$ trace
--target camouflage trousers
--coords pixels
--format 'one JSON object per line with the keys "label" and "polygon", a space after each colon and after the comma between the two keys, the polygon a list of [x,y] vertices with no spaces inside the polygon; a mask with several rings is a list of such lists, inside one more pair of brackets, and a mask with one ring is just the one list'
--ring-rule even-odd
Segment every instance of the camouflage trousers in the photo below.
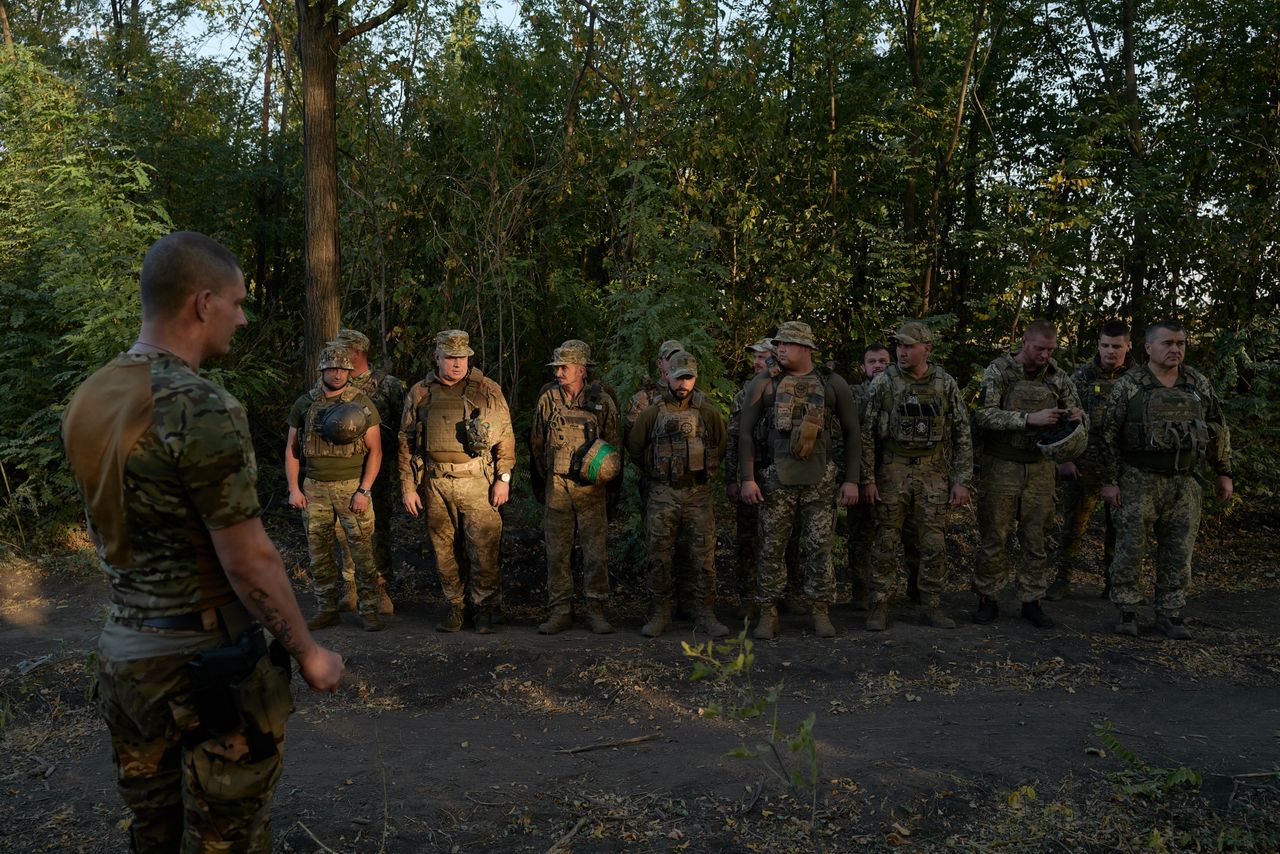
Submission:
{"label": "camouflage trousers", "polygon": [[[1081,545],[1090,520],[1099,503],[1100,481],[1099,463],[1091,458],[1083,458],[1076,463],[1080,473],[1078,478],[1064,479],[1059,484],[1062,514],[1057,553],[1058,575],[1069,579],[1072,569],[1078,568]],[[1114,555],[1116,537],[1111,506],[1104,504],[1104,544],[1103,567],[1109,567]]]}
{"label": "camouflage trousers", "polygon": [[[673,563],[673,578],[675,598],[681,609],[696,611],[702,602],[698,592],[697,565],[688,533],[681,528],[675,542],[675,555]],[[641,477],[638,486],[640,499],[641,521],[647,542],[649,498],[654,484],[648,477]],[[710,592],[714,594],[714,584]]]}
{"label": "camouflage trousers", "polygon": [[321,611],[338,610],[338,570],[335,558],[335,522],[340,525],[351,553],[360,613],[367,616],[376,613],[378,587],[371,542],[374,525],[374,512],[371,506],[361,513],[351,510],[350,502],[361,482],[357,479],[338,481],[317,481],[307,477],[303,483],[303,492],[308,502],[303,512],[304,529],[306,533],[315,594]]}
{"label": "camouflage trousers", "polygon": [[[392,515],[399,500],[398,488],[388,485],[393,481],[384,481],[381,474],[371,490],[371,503],[374,514],[374,528],[371,540],[376,573],[375,584],[382,589],[394,579],[392,569],[390,532]],[[340,546],[339,555],[342,577],[348,591],[355,589],[355,566],[340,520],[335,519],[335,536]]]}
{"label": "camouflage trousers", "polygon": [[1148,554],[1147,536],[1149,530],[1156,540],[1155,565],[1155,607],[1158,613],[1175,614],[1185,605],[1185,591],[1190,582],[1192,554],[1200,522],[1202,497],[1200,484],[1194,477],[1150,472],[1124,465],[1119,480],[1121,506],[1116,511],[1117,544],[1110,571],[1112,581],[1111,600],[1123,610],[1131,610],[1143,601],[1139,589],[1139,577],[1144,557]]}
{"label": "camouflage trousers", "polygon": [[[761,544],[759,526],[760,505],[736,503],[736,581],[741,602],[755,600]],[[784,553],[787,572],[786,596],[799,596],[802,582],[798,577],[798,542],[795,530]],[[763,469],[757,472],[757,483],[764,483]]]}
{"label": "camouflage trousers", "polygon": [[580,545],[583,565],[583,588],[586,599],[603,602],[609,595],[605,486],[598,484],[580,484],[561,475],[550,475],[546,484],[544,512],[544,533],[548,570],[548,603],[552,611],[571,609],[573,597],[572,555],[575,541]]}
{"label": "camouflage trousers", "polygon": [[897,553],[899,542],[903,543],[909,572],[915,569],[921,605],[936,608],[946,584],[945,524],[950,492],[948,464],[943,453],[924,458],[910,458],[887,453],[875,473],[880,502],[873,507],[876,531],[870,559],[870,602],[877,603],[888,598],[897,576]]}
{"label": "camouflage trousers", "polygon": [[832,561],[832,541],[835,501],[835,466],[830,462],[819,483],[805,486],[783,486],[773,465],[766,468],[761,486],[764,499],[759,512],[760,552],[756,599],[760,604],[771,604],[782,598],[787,586],[785,555],[794,530],[798,538],[797,566],[802,578],[804,594],[815,602],[830,603],[834,594],[834,575]]}
{"label": "camouflage trousers", "polygon": [[[978,518],[980,537],[974,583],[975,591],[984,596],[996,598],[1014,575],[1020,602],[1030,602],[1042,598],[1051,579],[1046,552],[1047,527],[1054,514],[1055,465],[1047,459],[1030,463],[1011,462],[985,453],[981,459],[978,495]],[[1015,526],[1022,553],[1021,565],[1014,571],[1008,549]]]}
{"label": "camouflage trousers", "polygon": [[[498,606],[500,596],[499,557],[502,529],[502,516],[491,504],[489,480],[483,476],[462,477],[425,477],[421,488],[427,531],[445,599],[454,605],[461,606],[467,599],[467,587],[471,588],[469,602],[478,607]],[[459,531],[462,535],[466,572],[462,571],[457,547]]]}
{"label": "camouflage trousers", "polygon": [[269,805],[282,772],[285,722],[293,707],[286,675],[265,656],[245,682],[244,691],[257,700],[253,716],[259,724],[255,729],[274,740],[275,750],[270,756],[256,757],[249,747],[248,727],[196,743],[190,735],[199,725],[191,700],[190,655],[173,655],[131,660],[115,660],[100,653],[97,678],[97,707],[110,732],[118,791],[133,815],[129,830],[132,851],[144,854],[188,854],[236,851],[268,854],[272,849]]}
{"label": "camouflage trousers", "polygon": [[716,526],[710,486],[705,484],[678,486],[661,483],[651,483],[646,520],[646,533],[649,567],[648,578],[652,600],[659,603],[670,603],[673,592],[673,567],[679,538],[683,535],[691,551],[692,561],[687,570],[692,582],[692,603],[699,607],[713,605],[715,597],[715,563]]}

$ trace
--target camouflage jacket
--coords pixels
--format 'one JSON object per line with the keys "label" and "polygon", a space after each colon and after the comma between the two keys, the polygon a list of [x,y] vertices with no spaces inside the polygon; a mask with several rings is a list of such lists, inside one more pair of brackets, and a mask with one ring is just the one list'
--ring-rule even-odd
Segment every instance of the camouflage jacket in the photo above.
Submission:
{"label": "camouflage jacket", "polygon": [[877,454],[888,435],[889,416],[903,404],[912,385],[931,384],[936,388],[943,405],[942,417],[946,425],[941,442],[948,464],[950,485],[970,486],[973,478],[974,457],[969,415],[958,383],[943,368],[930,364],[920,379],[909,378],[895,365],[891,365],[870,383],[858,388],[866,387],[866,405],[862,427],[862,483],[867,484],[875,483]]}
{"label": "camouflage jacket", "polygon": [[1026,425],[1026,413],[1003,408],[1003,402],[1011,382],[1011,377],[1021,377],[1031,381],[1044,383],[1051,390],[1059,408],[1081,408],[1075,385],[1053,360],[1035,375],[1028,375],[1012,354],[1005,354],[993,361],[985,370],[982,379],[974,419],[977,427],[988,432],[1006,431],[1011,432],[1036,431]]}
{"label": "camouflage jacket", "polygon": [[701,423],[701,434],[705,449],[706,473],[711,476],[720,467],[725,451],[728,432],[725,419],[721,411],[702,393],[695,389],[688,399],[682,402],[676,400],[670,390],[664,390],[656,401],[640,413],[627,440],[627,452],[632,462],[646,476],[652,476],[648,450],[652,448],[655,440],[654,429],[658,421],[662,402],[674,409],[697,410]]}
{"label": "camouflage jacket", "polygon": [[566,410],[583,410],[589,412],[596,420],[598,437],[615,448],[620,446],[619,427],[619,415],[612,397],[600,382],[587,382],[579,394],[571,400],[567,399],[558,384],[551,384],[540,394],[536,403],[530,435],[530,448],[536,473],[545,478],[547,471],[548,432],[557,415]]}
{"label": "camouflage jacket", "polygon": [[738,462],[739,452],[739,432],[741,421],[741,412],[746,390],[746,385],[735,394],[731,402],[727,428],[727,435],[725,453],[722,465],[725,473],[726,484],[739,484]]}
{"label": "camouflage jacket", "polygon": [[[402,416],[405,393],[404,387],[399,379],[381,370],[371,369],[359,375],[354,375],[349,379],[350,384],[365,394],[372,402],[379,413],[383,429],[384,447],[389,452],[393,444],[396,430]],[[385,460],[392,455],[387,453],[383,455]]]}
{"label": "camouflage jacket", "polygon": [[492,456],[487,462],[495,475],[513,472],[516,462],[515,436],[508,404],[498,384],[485,376],[478,368],[471,368],[466,376],[452,387],[446,387],[440,383],[434,372],[412,386],[404,397],[398,436],[398,466],[402,495],[417,490],[421,451],[417,446],[419,408],[435,389],[447,388],[456,391],[481,410],[484,420],[489,422]]}
{"label": "camouflage jacket", "polygon": [[139,618],[187,614],[228,603],[236,599],[213,545],[210,531],[227,528],[260,515],[256,461],[245,412],[236,399],[171,353],[124,353],[86,380],[72,397],[63,415],[62,437],[71,468],[84,500],[89,528],[112,591],[112,615]]}
{"label": "camouflage jacket", "polygon": [[1089,416],[1090,440],[1089,452],[1095,452],[1100,441],[1104,410],[1115,384],[1129,369],[1127,365],[1123,365],[1114,371],[1105,371],[1096,358],[1079,366],[1073,373],[1071,378],[1075,386],[1081,405]]}
{"label": "camouflage jacket", "polygon": [[621,440],[625,443],[628,439],[631,427],[635,423],[641,412],[661,399],[662,391],[667,385],[663,380],[655,381],[646,377],[640,389],[628,399],[622,414],[622,421]]}

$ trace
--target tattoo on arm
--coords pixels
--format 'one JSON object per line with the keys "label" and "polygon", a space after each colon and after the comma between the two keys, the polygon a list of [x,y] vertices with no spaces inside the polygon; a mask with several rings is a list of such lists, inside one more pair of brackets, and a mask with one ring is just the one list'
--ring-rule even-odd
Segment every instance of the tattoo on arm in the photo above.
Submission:
{"label": "tattoo on arm", "polygon": [[286,619],[273,607],[269,604],[270,600],[269,594],[260,588],[255,588],[250,594],[250,598],[258,605],[265,627],[284,647],[296,659],[301,653],[301,649],[293,636],[292,631]]}

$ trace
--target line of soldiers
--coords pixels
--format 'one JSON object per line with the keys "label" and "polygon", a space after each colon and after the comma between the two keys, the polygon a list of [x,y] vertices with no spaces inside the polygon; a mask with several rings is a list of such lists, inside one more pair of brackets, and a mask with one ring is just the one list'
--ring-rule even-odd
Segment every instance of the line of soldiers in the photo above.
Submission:
{"label": "line of soldiers", "polygon": [[[867,610],[866,629],[886,630],[901,544],[908,571],[908,593],[932,628],[955,628],[941,601],[947,578],[945,527],[948,508],[977,503],[979,545],[972,583],[979,600],[972,621],[986,625],[999,617],[999,594],[1013,581],[1024,618],[1041,630],[1055,626],[1041,604],[1067,596],[1086,525],[1100,499],[1106,504],[1106,592],[1121,611],[1115,631],[1136,635],[1137,575],[1151,529],[1157,546],[1157,627],[1172,638],[1191,636],[1180,617],[1199,517],[1198,471],[1207,463],[1217,472],[1219,497],[1231,495],[1229,437],[1218,399],[1202,374],[1182,365],[1187,333],[1173,321],[1154,324],[1146,334],[1147,365],[1128,368],[1129,328],[1118,321],[1102,326],[1096,358],[1068,377],[1052,358],[1058,340],[1052,323],[1039,320],[1027,326],[1018,351],[997,357],[985,370],[972,414],[955,379],[930,359],[935,335],[925,323],[909,320],[893,336],[896,361],[878,344],[862,354],[866,381],[854,388],[822,361],[810,326],[787,320],[772,337],[748,345],[756,375],[735,395],[728,420],[697,386],[698,362],[677,340],[664,341],[658,353],[659,380],[644,385],[622,408],[614,391],[594,374],[589,344],[573,338],[556,348],[549,363],[555,378],[539,391],[529,438],[532,489],[543,506],[549,614],[538,631],[554,635],[574,625],[574,545],[582,552],[583,620],[595,634],[614,631],[604,611],[610,593],[606,536],[609,512],[619,498],[624,452],[638,471],[651,603],[641,634],[658,638],[682,612],[697,630],[719,638],[729,631],[715,616],[715,523],[711,488],[724,462],[727,495],[737,506],[738,586],[757,639],[771,639],[779,633],[779,603],[795,592],[803,595],[817,637],[835,636],[829,610],[837,595],[832,546],[837,504],[847,508],[851,599]],[[308,625],[317,629],[340,623],[335,529],[346,539],[354,575],[354,602],[367,631],[394,609],[385,589],[391,572],[387,526],[396,491],[409,514],[423,515],[449,609],[437,630],[490,632],[500,620],[499,543],[517,453],[510,412],[500,387],[474,366],[467,332],[447,329],[436,337],[435,370],[410,389],[367,365],[368,338],[343,329],[319,361],[320,381],[293,406],[285,461],[291,505],[304,509],[319,611]],[[1048,555],[1060,483],[1065,518],[1054,580]],[[394,457],[399,489],[389,474]]]}

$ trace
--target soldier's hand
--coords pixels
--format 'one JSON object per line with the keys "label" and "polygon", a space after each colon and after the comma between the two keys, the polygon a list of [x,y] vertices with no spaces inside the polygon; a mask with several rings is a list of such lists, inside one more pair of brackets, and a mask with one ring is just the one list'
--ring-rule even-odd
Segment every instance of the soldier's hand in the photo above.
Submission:
{"label": "soldier's hand", "polygon": [[336,693],[337,689],[345,668],[345,662],[339,654],[316,644],[313,651],[299,659],[299,669],[303,678],[313,691],[321,693]]}
{"label": "soldier's hand", "polygon": [[509,501],[509,494],[510,484],[499,480],[494,482],[491,488],[491,505],[495,508],[499,508]]}
{"label": "soldier's hand", "polygon": [[406,492],[403,497],[403,504],[406,510],[413,516],[418,516],[422,508],[422,501],[421,497],[415,489],[414,491]]}
{"label": "soldier's hand", "polygon": [[1057,468],[1057,473],[1059,477],[1069,479],[1079,479],[1079,471],[1074,462],[1069,461],[1064,463],[1059,464]]}
{"label": "soldier's hand", "polygon": [[728,499],[732,502],[739,502],[740,488],[738,483],[734,482],[730,482],[726,484],[726,494]]}
{"label": "soldier's hand", "polygon": [[363,513],[369,508],[370,500],[368,496],[360,492],[355,492],[350,499],[350,509],[356,513]]}
{"label": "soldier's hand", "polygon": [[289,506],[298,509],[304,509],[307,505],[307,500],[304,494],[299,490],[290,488],[289,492],[288,501]]}
{"label": "soldier's hand", "polygon": [[1223,502],[1229,501],[1233,494],[1233,479],[1229,476],[1221,475],[1216,478],[1216,493],[1219,500]]}
{"label": "soldier's hand", "polygon": [[856,506],[859,502],[859,486],[855,483],[847,481],[841,484],[840,495],[840,505],[847,507]]}
{"label": "soldier's hand", "polygon": [[1054,408],[1047,408],[1030,413],[1026,417],[1026,423],[1028,427],[1042,428],[1058,424],[1066,413],[1066,410]]}
{"label": "soldier's hand", "polygon": [[862,499],[864,503],[875,504],[880,500],[879,496],[878,485],[874,483],[869,483],[861,487]]}
{"label": "soldier's hand", "polygon": [[1118,485],[1103,485],[1100,490],[1100,496],[1102,500],[1112,507],[1117,508],[1121,507],[1120,491]]}
{"label": "soldier's hand", "polygon": [[960,484],[956,484],[951,487],[949,504],[956,507],[969,505],[971,501],[971,493],[967,486]]}
{"label": "soldier's hand", "polygon": [[753,481],[745,481],[741,483],[739,495],[741,502],[747,505],[758,505],[763,499],[762,494],[758,485]]}

